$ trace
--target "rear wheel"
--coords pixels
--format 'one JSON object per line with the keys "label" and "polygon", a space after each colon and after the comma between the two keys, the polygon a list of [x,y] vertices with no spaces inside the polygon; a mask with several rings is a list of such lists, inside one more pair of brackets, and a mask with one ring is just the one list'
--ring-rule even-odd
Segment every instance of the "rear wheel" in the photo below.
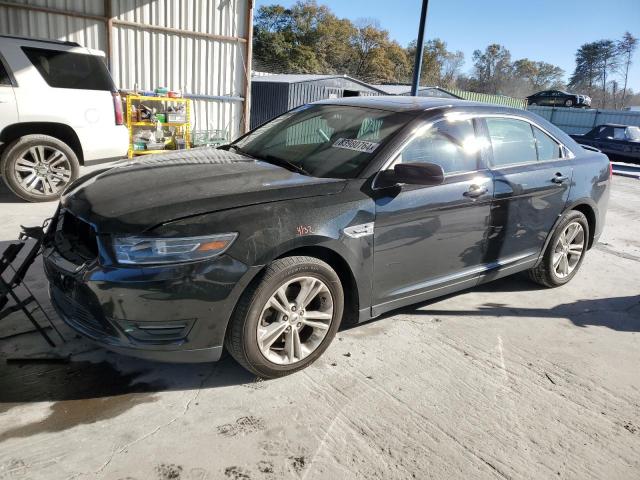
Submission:
{"label": "rear wheel", "polygon": [[567,99],[564,103],[566,107],[572,107],[574,103],[572,99]]}
{"label": "rear wheel", "polygon": [[45,135],[32,134],[21,137],[14,141],[5,149],[0,162],[0,168],[4,181],[12,192],[23,199],[32,202],[56,200],[67,185],[78,177],[79,169],[79,162],[75,153],[67,144],[56,138]]}
{"label": "rear wheel", "polygon": [[553,235],[546,249],[541,263],[529,271],[530,278],[537,283],[547,287],[556,287],[566,284],[575,276],[581,265],[588,245],[589,233],[589,227],[586,217],[580,211],[570,211],[560,222]]}
{"label": "rear wheel", "polygon": [[292,256],[276,260],[268,266],[259,282],[248,288],[238,305],[229,326],[225,342],[228,352],[243,366],[260,377],[271,378],[283,376],[304,368],[318,358],[330,344],[342,320],[344,304],[344,295],[339,277],[329,265],[314,257]]}

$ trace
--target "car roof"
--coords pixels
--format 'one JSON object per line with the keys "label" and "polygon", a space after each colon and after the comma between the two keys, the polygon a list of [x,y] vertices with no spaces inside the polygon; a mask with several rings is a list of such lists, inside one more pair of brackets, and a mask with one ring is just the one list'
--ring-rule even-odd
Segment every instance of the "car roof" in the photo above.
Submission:
{"label": "car roof", "polygon": [[[435,108],[454,107],[463,107],[488,106],[488,104],[463,100],[449,98],[429,97],[397,96],[361,96],[357,97],[350,97],[335,99],[328,99],[315,102],[313,104],[341,105],[370,108],[399,112],[421,112]],[[496,105],[495,108],[501,108],[501,106]]]}
{"label": "car roof", "polygon": [[16,43],[33,42],[45,43],[57,45],[64,45],[78,47],[81,45],[76,42],[66,41],[54,40],[39,38],[35,38],[11,35],[0,34],[0,38],[3,41],[12,41]]}

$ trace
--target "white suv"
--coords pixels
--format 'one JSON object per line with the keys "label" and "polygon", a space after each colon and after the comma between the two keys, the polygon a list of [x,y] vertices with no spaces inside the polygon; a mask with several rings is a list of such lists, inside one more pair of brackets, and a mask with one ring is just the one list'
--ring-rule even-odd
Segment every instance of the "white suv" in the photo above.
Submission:
{"label": "white suv", "polygon": [[79,166],[92,161],[125,156],[128,145],[128,131],[124,125],[121,100],[105,64],[103,53],[82,47],[75,43],[31,39],[0,35],[0,173],[8,187],[17,195],[28,201],[46,201],[56,199],[63,189],[78,176]]}

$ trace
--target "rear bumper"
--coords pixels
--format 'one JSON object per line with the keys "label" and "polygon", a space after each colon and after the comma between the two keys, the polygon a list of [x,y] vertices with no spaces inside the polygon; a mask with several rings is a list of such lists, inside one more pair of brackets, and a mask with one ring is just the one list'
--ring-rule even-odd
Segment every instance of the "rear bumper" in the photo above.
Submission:
{"label": "rear bumper", "polygon": [[106,267],[95,264],[77,270],[57,252],[52,247],[44,251],[44,269],[49,282],[51,302],[63,321],[72,329],[107,349],[130,356],[163,362],[208,362],[218,360],[222,353],[226,327],[239,297],[250,280],[258,269],[248,267],[229,256],[222,256],[205,262],[157,267],[135,268]]}

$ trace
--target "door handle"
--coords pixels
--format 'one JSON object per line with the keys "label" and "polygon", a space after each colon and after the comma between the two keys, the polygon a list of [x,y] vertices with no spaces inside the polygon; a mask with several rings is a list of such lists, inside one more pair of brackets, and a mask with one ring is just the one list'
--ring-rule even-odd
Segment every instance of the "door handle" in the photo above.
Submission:
{"label": "door handle", "polygon": [[477,185],[473,184],[475,185],[471,185],[467,191],[463,193],[464,196],[472,198],[476,198],[481,196],[487,193],[489,189],[485,186],[481,185]]}
{"label": "door handle", "polygon": [[551,180],[552,182],[557,184],[561,184],[567,181],[569,178],[568,176],[562,175],[562,174],[558,172]]}

